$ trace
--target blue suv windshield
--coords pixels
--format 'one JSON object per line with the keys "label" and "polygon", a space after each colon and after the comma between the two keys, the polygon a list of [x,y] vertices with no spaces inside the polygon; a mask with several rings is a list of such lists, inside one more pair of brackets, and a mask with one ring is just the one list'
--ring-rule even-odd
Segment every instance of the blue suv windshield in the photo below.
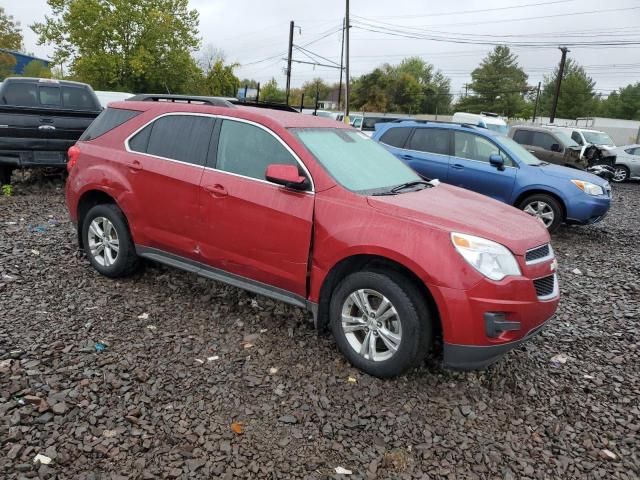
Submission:
{"label": "blue suv windshield", "polygon": [[518,143],[508,137],[500,137],[495,139],[497,141],[509,150],[516,159],[525,163],[528,165],[536,166],[544,163],[539,160],[527,150]]}

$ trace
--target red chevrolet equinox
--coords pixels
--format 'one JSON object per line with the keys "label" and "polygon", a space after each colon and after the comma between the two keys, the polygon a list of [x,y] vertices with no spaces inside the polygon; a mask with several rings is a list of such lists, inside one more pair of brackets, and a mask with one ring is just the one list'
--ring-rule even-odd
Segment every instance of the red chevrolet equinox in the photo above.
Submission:
{"label": "red chevrolet equinox", "polygon": [[539,331],[556,310],[559,298],[556,261],[544,224],[519,210],[475,193],[423,179],[363,133],[333,120],[277,110],[235,105],[216,98],[143,95],[109,105],[69,151],[66,199],[71,218],[77,225],[79,241],[95,270],[111,278],[133,273],[141,256],[310,310],[318,330],[331,329],[339,349],[353,365],[378,378],[396,376],[422,361],[436,340],[442,343],[444,365],[465,369],[485,367]]}

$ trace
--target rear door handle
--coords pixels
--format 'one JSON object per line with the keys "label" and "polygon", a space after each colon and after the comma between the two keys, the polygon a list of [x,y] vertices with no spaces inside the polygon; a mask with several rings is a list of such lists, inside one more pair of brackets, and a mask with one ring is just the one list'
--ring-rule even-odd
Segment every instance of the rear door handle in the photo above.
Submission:
{"label": "rear door handle", "polygon": [[220,184],[216,184],[212,185],[205,185],[203,188],[211,195],[215,197],[223,197],[228,195],[228,193],[224,186]]}
{"label": "rear door handle", "polygon": [[142,170],[142,164],[137,160],[135,160],[129,164],[129,169],[132,171],[136,172]]}
{"label": "rear door handle", "polygon": [[465,168],[463,165],[459,164],[453,164],[452,163],[451,168],[459,170],[461,170]]}
{"label": "rear door handle", "polygon": [[412,155],[404,154],[400,157],[406,160],[415,160],[418,158]]}
{"label": "rear door handle", "polygon": [[535,150],[533,150],[529,149],[528,152],[533,153],[535,153]]}
{"label": "rear door handle", "polygon": [[52,131],[56,130],[56,127],[52,125],[40,125],[38,128],[38,130],[47,131]]}

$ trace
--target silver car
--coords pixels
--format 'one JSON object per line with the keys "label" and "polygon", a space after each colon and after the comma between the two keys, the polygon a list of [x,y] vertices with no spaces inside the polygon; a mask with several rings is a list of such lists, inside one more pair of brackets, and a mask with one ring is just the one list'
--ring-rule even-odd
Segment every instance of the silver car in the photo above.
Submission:
{"label": "silver car", "polygon": [[617,156],[615,166],[615,175],[612,181],[619,182],[623,182],[633,177],[640,177],[640,144],[635,144],[631,145],[616,147],[615,152]]}

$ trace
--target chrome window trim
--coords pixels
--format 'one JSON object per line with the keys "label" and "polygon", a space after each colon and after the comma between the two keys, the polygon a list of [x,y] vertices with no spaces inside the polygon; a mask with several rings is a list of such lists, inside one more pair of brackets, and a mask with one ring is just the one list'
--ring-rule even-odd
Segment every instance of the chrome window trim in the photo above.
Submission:
{"label": "chrome window trim", "polygon": [[210,167],[203,165],[199,165],[183,161],[137,151],[131,149],[129,145],[130,139],[157,120],[164,117],[173,116],[196,116],[235,121],[252,125],[260,128],[275,138],[293,157],[307,175],[311,184],[311,190],[307,191],[299,191],[302,193],[315,194],[315,185],[312,177],[308,169],[298,156],[276,133],[264,126],[256,122],[250,120],[224,115],[190,112],[166,112],[153,118],[137,129],[124,139],[124,145],[127,152],[167,161],[173,162],[201,169],[223,173],[275,186],[281,188],[282,186],[270,181],[247,176]]}
{"label": "chrome window trim", "polygon": [[547,261],[553,259],[555,256],[555,254],[552,247],[550,243],[546,244],[540,245],[539,246],[529,249],[525,252],[525,257],[526,259],[526,254],[531,251],[535,250],[544,246],[544,245],[548,245],[549,249],[549,254],[544,257],[530,261],[525,261],[525,264],[529,266],[529,265],[533,265]]}

